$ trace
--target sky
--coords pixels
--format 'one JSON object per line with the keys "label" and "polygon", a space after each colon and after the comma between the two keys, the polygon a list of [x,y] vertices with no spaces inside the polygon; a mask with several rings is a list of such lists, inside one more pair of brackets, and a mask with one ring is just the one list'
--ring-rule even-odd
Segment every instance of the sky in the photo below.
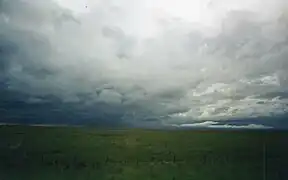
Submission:
{"label": "sky", "polygon": [[286,119],[288,108],[288,71],[288,39],[288,3],[283,0],[165,0],[43,0],[0,0],[0,105],[1,123],[49,124],[83,124],[113,127],[121,126],[128,127],[181,127],[270,128],[288,128]]}

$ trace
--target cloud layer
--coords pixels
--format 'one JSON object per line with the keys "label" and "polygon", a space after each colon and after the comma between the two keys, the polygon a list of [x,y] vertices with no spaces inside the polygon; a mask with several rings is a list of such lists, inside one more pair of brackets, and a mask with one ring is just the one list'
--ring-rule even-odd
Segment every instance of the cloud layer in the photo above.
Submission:
{"label": "cloud layer", "polygon": [[260,124],[256,124],[240,125],[222,124],[218,123],[220,122],[210,121],[205,121],[205,122],[189,124],[186,124],[176,125],[176,127],[185,128],[209,128],[226,129],[270,129],[273,127],[265,126]]}
{"label": "cloud layer", "polygon": [[[4,106],[19,98],[32,109],[41,104],[46,113],[52,109],[69,109],[75,113],[73,118],[84,119],[105,120],[113,118],[115,122],[137,126],[191,123],[196,121],[241,119],[264,116],[284,115],[287,111],[287,82],[288,48],[287,43],[288,7],[284,0],[216,1],[192,1],[185,0],[173,1],[153,0],[139,1],[128,0],[114,1],[100,0],[94,1],[66,0],[0,0],[0,51],[1,55],[0,68],[1,94],[14,93],[10,98],[2,96],[1,107],[7,110],[15,108]],[[41,118],[34,110],[28,115]],[[27,111],[21,117],[27,117]]]}

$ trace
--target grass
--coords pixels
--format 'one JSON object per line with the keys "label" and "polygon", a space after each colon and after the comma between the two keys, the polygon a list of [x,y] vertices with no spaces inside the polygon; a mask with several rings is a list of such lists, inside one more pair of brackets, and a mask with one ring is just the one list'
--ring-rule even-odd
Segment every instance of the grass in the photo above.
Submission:
{"label": "grass", "polygon": [[121,130],[102,130],[90,128],[62,127],[41,127],[19,126],[0,126],[0,180],[7,180],[51,180],[122,180],[219,180],[288,180],[288,169],[288,132],[280,131],[189,131],[153,131],[137,129]]}

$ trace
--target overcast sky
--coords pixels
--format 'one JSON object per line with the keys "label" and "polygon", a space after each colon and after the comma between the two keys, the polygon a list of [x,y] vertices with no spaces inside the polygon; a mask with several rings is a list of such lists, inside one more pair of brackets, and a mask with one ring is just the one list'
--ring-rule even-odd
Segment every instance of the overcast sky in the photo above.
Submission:
{"label": "overcast sky", "polygon": [[224,125],[228,128],[238,123],[239,127],[288,127],[284,119],[287,110],[288,66],[288,4],[281,0],[137,0],[0,0],[0,105],[1,121],[15,123],[38,123],[53,124],[58,123],[75,124],[116,125],[148,127],[190,125],[194,123],[210,126]]}

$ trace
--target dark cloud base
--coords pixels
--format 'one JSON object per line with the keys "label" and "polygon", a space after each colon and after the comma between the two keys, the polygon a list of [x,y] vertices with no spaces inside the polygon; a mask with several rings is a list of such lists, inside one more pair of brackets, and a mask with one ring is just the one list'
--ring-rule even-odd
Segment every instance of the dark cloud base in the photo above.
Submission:
{"label": "dark cloud base", "polygon": [[1,90],[0,93],[1,100],[0,101],[0,105],[1,123],[33,124],[52,124],[59,125],[63,124],[78,125],[88,125],[102,127],[120,127],[124,125],[120,120],[121,116],[113,113],[106,112],[100,110],[105,108],[109,109],[109,107],[95,108],[88,107],[80,103],[64,103],[56,97],[42,97],[41,101],[45,102],[36,102],[28,104],[26,101],[28,99],[27,95],[17,92],[6,90]]}
{"label": "dark cloud base", "polygon": [[[150,127],[148,123],[131,126],[131,124],[121,121],[124,114],[118,113],[110,113],[106,110],[114,107],[103,104],[102,107],[89,106],[79,103],[64,103],[56,97],[50,97],[42,98],[42,101],[47,100],[45,103],[41,102],[27,103],[27,95],[17,92],[2,89],[0,92],[0,98],[1,96],[0,105],[1,123],[32,124],[40,124],[47,125],[45,124],[62,125],[79,125],[115,128],[134,127],[151,128],[162,128],[173,129],[173,127],[165,126],[161,126],[157,121],[157,119],[151,119],[152,122]],[[240,119],[233,119],[222,121],[214,121],[221,125],[242,126],[246,126],[250,124],[260,124],[266,126],[273,127],[273,129],[283,130],[288,129],[288,114],[286,115],[271,117],[260,117]],[[205,127],[196,127],[197,129],[208,129]],[[194,123],[200,123],[204,121],[194,121]],[[188,127],[187,129],[195,129],[195,128]],[[217,128],[220,129],[228,129],[226,128]]]}

